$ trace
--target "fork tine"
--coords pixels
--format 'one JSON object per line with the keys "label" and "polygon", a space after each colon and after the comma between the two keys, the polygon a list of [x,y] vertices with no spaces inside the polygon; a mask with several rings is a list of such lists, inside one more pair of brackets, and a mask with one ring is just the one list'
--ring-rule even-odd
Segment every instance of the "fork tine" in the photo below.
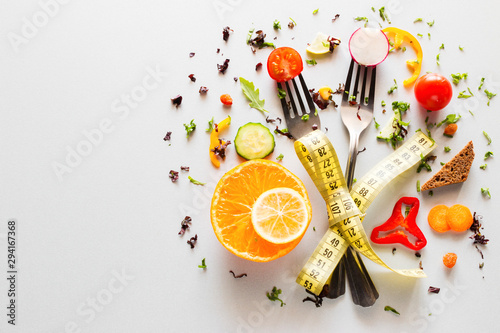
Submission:
{"label": "fork tine", "polygon": [[303,102],[301,97],[300,99],[300,93],[297,85],[295,81],[295,79],[290,80],[292,81],[297,98],[300,106],[301,112],[302,115],[307,113]]}
{"label": "fork tine", "polygon": [[[285,98],[280,98],[281,103],[284,114],[288,109],[288,113],[289,112],[287,103]],[[277,82],[278,88],[282,90],[284,90],[281,82]]]}
{"label": "fork tine", "polygon": [[375,82],[376,82],[376,67],[373,67],[371,73],[371,78],[369,96],[368,105],[372,110],[374,106]]}
{"label": "fork tine", "polygon": [[366,84],[368,72],[368,68],[366,66],[362,66],[364,67],[363,79],[362,88],[360,99],[360,104],[364,104],[366,87]]}
{"label": "fork tine", "polygon": [[[352,58],[351,61],[344,88],[347,92],[349,92],[354,65],[354,61]],[[343,97],[343,101],[348,103],[349,101],[349,93],[345,93],[344,91]]]}
{"label": "fork tine", "polygon": [[285,83],[287,94],[289,97],[289,98],[293,111],[290,115],[292,119],[293,118],[300,115],[299,114],[299,113],[291,91],[290,86],[288,81],[285,82]]}
{"label": "fork tine", "polygon": [[358,99],[357,98],[358,90],[358,86],[361,69],[361,66],[358,65],[357,68],[355,81],[354,86],[352,94],[350,90],[350,95],[354,96],[354,100]]}
{"label": "fork tine", "polygon": [[302,73],[299,74],[299,79],[301,83],[304,93],[309,109],[309,110],[311,113],[315,113],[316,110],[312,99],[308,89],[302,75]]}

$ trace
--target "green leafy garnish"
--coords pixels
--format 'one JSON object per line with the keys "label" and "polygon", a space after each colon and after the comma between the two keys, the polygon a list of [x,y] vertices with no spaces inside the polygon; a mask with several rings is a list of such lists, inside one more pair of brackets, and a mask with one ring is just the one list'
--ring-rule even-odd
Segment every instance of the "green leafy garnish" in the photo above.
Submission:
{"label": "green leafy garnish", "polygon": [[386,103],[383,99],[381,102],[381,106],[384,107],[386,106]]}
{"label": "green leafy garnish", "polygon": [[398,315],[400,315],[400,313],[392,307],[390,306],[385,306],[384,309],[385,311],[389,311],[394,313]]}
{"label": "green leafy garnish", "polygon": [[421,162],[417,169],[417,173],[421,173],[419,172],[424,168],[426,168],[427,171],[432,171],[431,166],[426,162],[428,161],[426,157],[422,154],[420,154],[421,159],[420,163]]}
{"label": "green leafy garnish", "polygon": [[304,121],[308,121],[309,119],[309,115],[307,114],[303,114],[305,115],[302,115],[301,119]]}
{"label": "green leafy garnish", "polygon": [[447,146],[445,146],[444,149],[445,152],[450,152],[451,150],[451,148]]}
{"label": "green leafy garnish", "polygon": [[318,13],[319,9],[320,8],[316,9],[311,13],[314,15]]}
{"label": "green leafy garnish", "polygon": [[485,78],[483,78],[485,77],[481,78],[480,84],[478,88],[478,90],[481,90],[484,84]]}
{"label": "green leafy garnish", "polygon": [[486,138],[488,142],[488,144],[489,146],[492,142],[492,140],[490,136],[484,131],[483,130],[483,134]]}
{"label": "green leafy garnish", "polygon": [[251,39],[252,39],[253,31],[254,33],[255,28],[251,28],[253,29],[250,29],[247,36],[246,43],[249,44]]}
{"label": "green leafy garnish", "polygon": [[281,29],[281,25],[279,20],[278,22],[277,18],[273,23],[273,27],[275,30],[279,30]]}
{"label": "green leafy garnish", "polygon": [[187,133],[187,137],[189,137],[192,132],[196,129],[196,124],[194,123],[194,119],[188,124],[183,124]]}
{"label": "green leafy garnish", "polygon": [[487,197],[491,198],[491,195],[489,191],[489,188],[481,188],[481,193],[485,196],[489,196]]}
{"label": "green leafy garnish", "polygon": [[423,36],[423,35],[419,33],[418,32],[417,37],[422,38]]}
{"label": "green leafy garnish", "polygon": [[188,176],[188,178],[190,181],[192,183],[196,185],[205,185],[206,183],[201,182],[194,179],[190,176]]}
{"label": "green leafy garnish", "polygon": [[466,90],[465,90],[461,92],[459,92],[459,94],[457,98],[465,98],[463,99],[469,98],[473,96],[474,96],[470,89],[471,88],[468,88],[469,94],[465,94]]}
{"label": "green leafy garnish", "polygon": [[383,21],[386,21],[386,19],[388,23],[391,24],[391,22],[389,18],[385,12],[385,8],[384,6],[379,9],[379,14]]}
{"label": "green leafy garnish", "polygon": [[431,37],[431,34],[429,32],[428,34],[428,38],[430,41]]}
{"label": "green leafy garnish", "polygon": [[251,103],[249,103],[249,106],[258,110],[262,112],[268,112],[268,111],[264,109],[264,105],[265,101],[264,99],[262,100],[259,99],[259,89],[255,89],[254,83],[247,80],[242,77],[239,78],[241,88],[243,92],[246,97]]}
{"label": "green leafy garnish", "polygon": [[487,105],[489,106],[490,105],[490,101],[495,95],[496,97],[496,94],[489,92],[486,88],[484,91],[488,99],[488,101]]}
{"label": "green leafy garnish", "polygon": [[428,192],[429,197],[430,196],[433,196],[433,191],[432,190]]}
{"label": "green leafy garnish", "polygon": [[446,164],[444,162],[440,162],[440,165],[443,166]]}
{"label": "green leafy garnish", "polygon": [[208,129],[207,127],[206,132],[212,132],[214,123],[214,117],[211,117],[213,118],[209,121],[208,122]]}
{"label": "green leafy garnish", "polygon": [[205,258],[203,258],[202,261],[201,265],[198,265],[198,267],[203,269],[207,268],[206,264],[205,263]]}
{"label": "green leafy garnish", "polygon": [[314,59],[306,59],[306,63],[310,65],[314,65],[313,66],[317,64],[317,61]]}
{"label": "green leafy garnish", "polygon": [[368,18],[366,17],[355,17],[354,20],[357,21],[365,21],[365,26],[366,26],[368,22]]}
{"label": "green leafy garnish", "polygon": [[417,190],[417,192],[421,192],[420,180],[417,180],[416,186]]}
{"label": "green leafy garnish", "polygon": [[271,293],[267,292],[266,293],[267,296],[269,300],[274,301],[280,301],[281,303],[281,307],[283,307],[283,305],[287,305],[279,298],[279,296],[282,292],[282,290],[281,289],[277,289],[276,286],[274,286]]}
{"label": "green leafy garnish", "polygon": [[294,23],[292,24],[296,26],[298,24],[290,17],[288,18]]}
{"label": "green leafy garnish", "polygon": [[489,151],[485,153],[484,160],[488,159],[490,157],[494,156],[493,152]]}
{"label": "green leafy garnish", "polygon": [[439,61],[440,57],[440,53],[439,52],[436,56],[436,62],[438,66],[440,65]]}
{"label": "green leafy garnish", "polygon": [[467,80],[468,73],[461,73],[463,74],[458,73],[456,74],[451,74],[452,80],[452,82],[456,85],[458,84],[461,79]]}
{"label": "green leafy garnish", "polygon": [[461,115],[459,114],[448,114],[445,119],[436,125],[438,127],[440,127],[442,124],[447,123],[447,124],[456,123],[461,117]]}
{"label": "green leafy garnish", "polygon": [[483,164],[485,165],[481,165],[480,168],[480,169],[485,170],[487,166],[487,164]]}
{"label": "green leafy garnish", "polygon": [[280,154],[278,154],[280,155],[276,157],[276,160],[281,161],[283,160],[284,156],[282,153]]}
{"label": "green leafy garnish", "polygon": [[414,20],[414,23],[421,22],[424,20],[422,18],[418,18]]}
{"label": "green leafy garnish", "polygon": [[432,22],[427,22],[427,24],[430,28],[431,27],[434,25],[435,21],[434,19]]}
{"label": "green leafy garnish", "polygon": [[380,126],[380,124],[376,122],[375,117],[374,119],[374,124],[376,129],[378,129]]}
{"label": "green leafy garnish", "polygon": [[281,100],[282,99],[286,97],[286,91],[284,89],[278,88],[278,96]]}
{"label": "green leafy garnish", "polygon": [[459,45],[460,46],[458,46],[460,51],[464,51],[464,48],[463,47]]}
{"label": "green leafy garnish", "polygon": [[388,94],[392,94],[398,87],[396,79],[394,79],[394,85],[388,90]]}
{"label": "green leafy garnish", "polygon": [[394,110],[398,110],[401,112],[406,112],[410,107],[410,103],[394,101],[392,104],[392,109]]}
{"label": "green leafy garnish", "polygon": [[445,49],[444,43],[443,42],[439,48],[440,50]]}

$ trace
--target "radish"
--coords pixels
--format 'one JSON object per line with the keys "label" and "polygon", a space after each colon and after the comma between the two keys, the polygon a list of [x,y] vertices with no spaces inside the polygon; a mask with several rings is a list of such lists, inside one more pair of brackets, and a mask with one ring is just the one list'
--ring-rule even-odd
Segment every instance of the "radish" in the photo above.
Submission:
{"label": "radish", "polygon": [[352,35],[349,41],[349,49],[352,57],[359,65],[370,66],[375,66],[384,61],[388,55],[390,45],[387,36],[381,30],[373,28],[358,28]]}

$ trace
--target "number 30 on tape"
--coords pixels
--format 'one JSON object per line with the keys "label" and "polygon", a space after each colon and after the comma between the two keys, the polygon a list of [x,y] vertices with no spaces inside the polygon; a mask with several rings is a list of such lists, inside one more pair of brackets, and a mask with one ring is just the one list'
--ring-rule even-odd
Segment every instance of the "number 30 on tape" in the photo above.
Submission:
{"label": "number 30 on tape", "polygon": [[299,274],[296,282],[318,295],[350,244],[351,246],[371,260],[401,275],[412,277],[426,277],[425,273],[420,269],[410,269],[396,270],[388,266],[372,249],[361,223],[364,214],[375,198],[388,183],[419,162],[421,158],[431,152],[436,146],[426,135],[419,131],[403,145],[372,168],[368,173],[355,183],[349,194],[336,153],[331,143],[324,133],[317,130],[295,141],[295,149],[299,158],[326,202],[330,227]]}

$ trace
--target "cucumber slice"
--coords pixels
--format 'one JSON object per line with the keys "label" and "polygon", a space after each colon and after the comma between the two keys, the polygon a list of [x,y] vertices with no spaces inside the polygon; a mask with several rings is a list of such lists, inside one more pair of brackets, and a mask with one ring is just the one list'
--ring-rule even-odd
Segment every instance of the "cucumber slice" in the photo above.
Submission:
{"label": "cucumber slice", "polygon": [[397,123],[402,120],[402,116],[401,111],[395,109],[394,113],[394,117],[388,121],[388,122],[380,132],[377,138],[382,140],[386,140],[388,141],[399,134],[401,130],[399,126],[397,126]]}
{"label": "cucumber slice", "polygon": [[249,122],[239,128],[234,141],[236,152],[242,157],[248,160],[264,158],[274,151],[275,143],[274,137],[268,128],[261,124]]}

